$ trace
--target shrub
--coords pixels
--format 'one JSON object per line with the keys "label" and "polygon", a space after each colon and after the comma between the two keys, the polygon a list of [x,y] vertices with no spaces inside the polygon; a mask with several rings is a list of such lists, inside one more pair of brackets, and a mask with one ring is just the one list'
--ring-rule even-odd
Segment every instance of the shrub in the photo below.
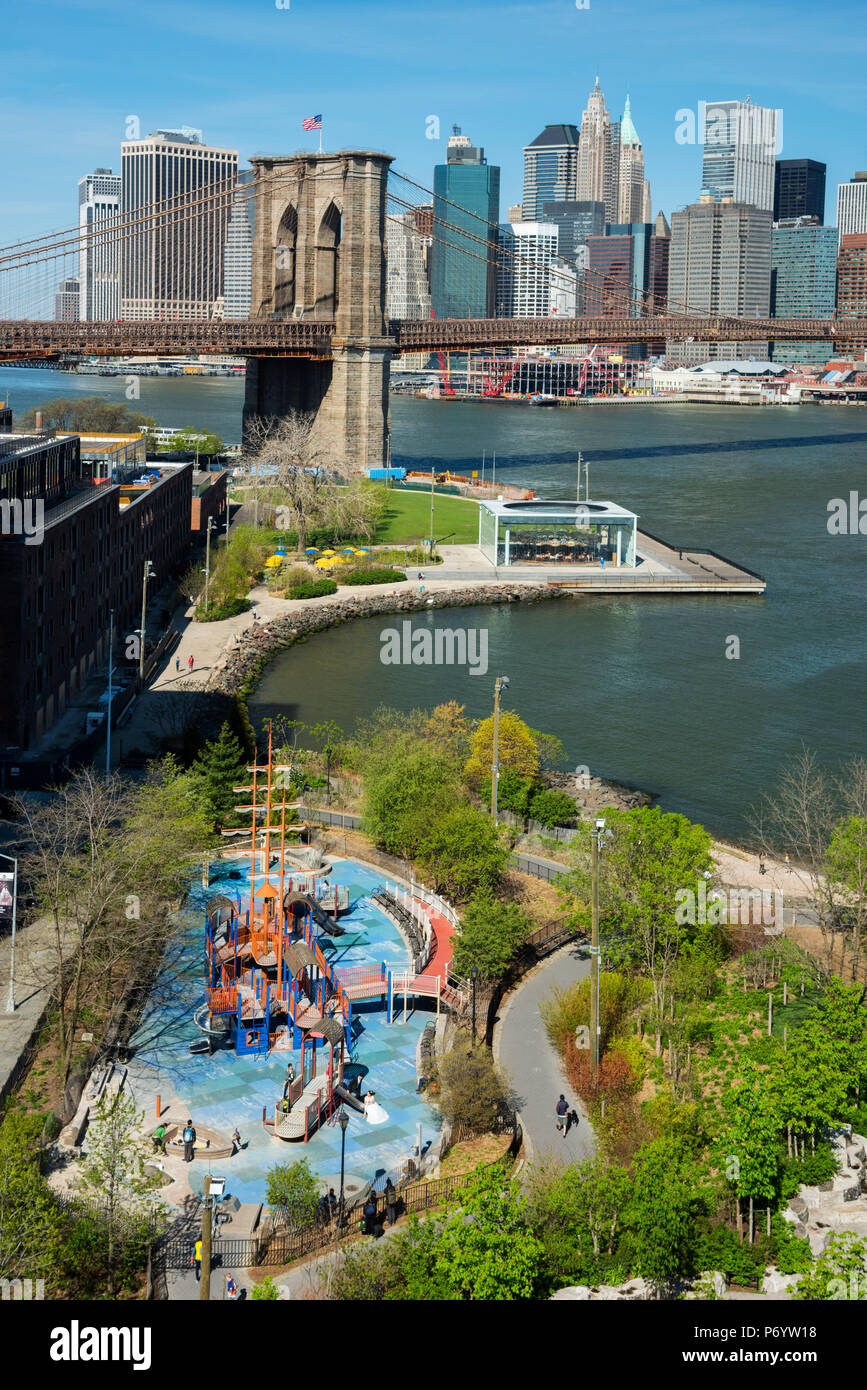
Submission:
{"label": "shrub", "polygon": [[[565,990],[555,989],[551,996],[541,1004],[541,1012],[545,1029],[552,1044],[562,1052],[568,1039],[574,1038],[576,1028],[581,1025],[589,1026],[590,998],[590,980],[586,978]],[[636,982],[617,972],[601,972],[599,985],[601,1044],[603,1050],[609,1046],[609,1042],[621,1029],[626,1016],[636,1002],[639,988]]]}
{"label": "shrub", "polygon": [[459,900],[465,899],[475,890],[492,891],[498,883],[506,863],[508,852],[496,828],[486,814],[464,803],[450,809],[435,820],[420,840],[416,853],[416,861],[422,873],[433,878],[434,890]]}
{"label": "shrub", "polygon": [[374,585],[405,581],[408,576],[402,571],[391,568],[361,568],[351,568],[340,575],[340,583],[346,585]]}
{"label": "shrub", "polygon": [[500,902],[489,892],[478,891],[473,897],[464,911],[453,942],[452,966],[458,976],[467,976],[475,965],[483,978],[491,980],[503,975],[530,933],[532,925],[527,913],[517,904]]}
{"label": "shrub", "polygon": [[290,587],[286,591],[285,597],[292,600],[298,600],[309,599],[333,594],[337,592],[338,585],[331,579],[322,579],[318,580],[308,580]]}
{"label": "shrub", "polygon": [[815,1185],[833,1178],[837,1172],[837,1162],[833,1151],[828,1144],[818,1143],[815,1151],[808,1151],[803,1158],[783,1159],[781,1179],[781,1195],[787,1199],[796,1194],[800,1185]]}
{"label": "shrub", "polygon": [[574,799],[565,792],[558,789],[542,789],[532,796],[529,808],[529,817],[547,826],[564,826],[575,822],[577,815],[577,807]]}
{"label": "shrub", "polygon": [[497,1069],[490,1052],[484,1045],[474,1045],[470,1039],[460,1036],[455,1039],[451,1050],[440,1061],[438,1071],[441,1109],[446,1118],[454,1125],[462,1125],[471,1131],[484,1132],[490,1129],[499,1115],[513,1103],[513,1096]]}
{"label": "shrub", "polygon": [[[511,810],[521,817],[527,816],[532,795],[534,791],[533,779],[508,768],[501,773],[498,786],[498,808]],[[488,806],[491,801],[491,779],[490,775],[482,780],[478,789],[480,798]]]}
{"label": "shrub", "polygon": [[272,1301],[280,1299],[280,1292],[278,1287],[271,1276],[266,1276],[263,1280],[261,1284],[254,1286],[251,1291],[251,1299],[257,1301]]}
{"label": "shrub", "polygon": [[249,601],[246,597],[236,596],[218,604],[210,604],[206,615],[203,602],[195,611],[195,617],[197,622],[208,622],[217,621],[236,616],[248,610],[250,606]]}
{"label": "shrub", "polygon": [[770,1251],[773,1262],[782,1275],[808,1272],[813,1267],[813,1255],[808,1239],[794,1235],[793,1225],[778,1214],[772,1216],[772,1231],[770,1245]]}
{"label": "shrub", "polygon": [[760,1280],[766,1263],[766,1252],[760,1244],[751,1245],[738,1239],[737,1233],[727,1226],[714,1225],[698,1236],[696,1247],[696,1262],[700,1270],[719,1271],[737,1284],[750,1285]]}
{"label": "shrub", "polygon": [[293,1228],[301,1228],[312,1224],[317,1217],[319,1206],[319,1193],[317,1180],[306,1159],[302,1158],[291,1163],[277,1164],[268,1171],[266,1179],[266,1201],[273,1210],[279,1211]]}

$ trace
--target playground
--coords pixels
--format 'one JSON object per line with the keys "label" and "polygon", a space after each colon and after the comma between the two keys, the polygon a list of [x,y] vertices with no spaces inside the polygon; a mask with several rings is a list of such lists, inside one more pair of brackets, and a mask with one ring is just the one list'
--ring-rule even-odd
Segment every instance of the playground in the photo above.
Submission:
{"label": "playground", "polygon": [[[134,1041],[137,1101],[148,1106],[148,1120],[156,1114],[149,1097],[162,1094],[163,1109],[169,1103],[173,1121],[191,1116],[195,1124],[229,1137],[237,1126],[242,1136],[242,1150],[211,1169],[227,1177],[227,1191],[243,1202],[264,1202],[266,1170],[304,1156],[316,1172],[333,1180],[340,1171],[340,1128],[333,1122],[336,1104],[303,1142],[283,1142],[263,1125],[263,1117],[273,1120],[282,1100],[287,1064],[292,1063],[298,1079],[304,1081],[302,1054],[315,1051],[318,1068],[333,1048],[323,1041],[316,1048],[245,1050],[247,1029],[238,1052],[228,1038],[218,1040],[211,1054],[189,1051],[204,1036],[195,1018],[206,998],[203,923],[207,904],[216,897],[237,894],[239,872],[247,879],[250,859],[221,862],[212,869],[210,885],[192,882],[183,915],[184,942],[156,982]],[[344,1065],[347,1080],[362,1072],[364,1092],[372,1089],[389,1119],[373,1125],[357,1109],[347,1107],[345,1170],[371,1179],[379,1170],[391,1170],[411,1156],[421,1124],[424,1147],[437,1137],[440,1117],[417,1092],[416,1051],[422,1028],[435,1014],[429,1006],[418,1008],[397,989],[389,1024],[387,995],[351,1001],[352,1052],[345,1044]],[[378,974],[384,961],[411,977],[412,965],[407,945],[397,928],[371,898],[383,881],[376,873],[346,859],[333,861],[327,884],[347,890],[348,909],[340,917],[341,935],[331,939],[315,933],[324,957],[338,978],[353,979],[355,972]],[[204,1150],[187,1169],[191,1189],[200,1195],[210,1164]],[[254,875],[256,890],[267,882],[276,887],[279,874]]]}

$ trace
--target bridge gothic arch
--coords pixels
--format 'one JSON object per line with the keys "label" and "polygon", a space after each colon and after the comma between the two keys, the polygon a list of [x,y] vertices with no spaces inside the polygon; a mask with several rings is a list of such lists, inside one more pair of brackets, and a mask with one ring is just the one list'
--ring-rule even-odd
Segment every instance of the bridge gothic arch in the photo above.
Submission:
{"label": "bridge gothic arch", "polygon": [[332,198],[319,221],[315,243],[315,317],[322,319],[334,319],[337,315],[341,289],[340,277],[342,222],[342,213],[336,201]]}
{"label": "bridge gothic arch", "polygon": [[274,284],[274,313],[280,317],[290,317],[296,303],[296,283],[298,216],[296,207],[290,203],[286,208],[278,224],[275,247]]}

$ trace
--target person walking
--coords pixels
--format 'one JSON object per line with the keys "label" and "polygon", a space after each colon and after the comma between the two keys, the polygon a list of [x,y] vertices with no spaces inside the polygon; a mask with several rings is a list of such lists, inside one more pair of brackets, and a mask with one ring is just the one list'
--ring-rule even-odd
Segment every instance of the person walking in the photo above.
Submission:
{"label": "person walking", "polygon": [[766,873],[766,864],[764,852],[762,850],[759,855],[759,872],[763,877]]}
{"label": "person walking", "polygon": [[180,657],[176,658],[176,672],[180,671]]}
{"label": "person walking", "polygon": [[184,1149],[184,1161],[188,1163],[194,1160],[194,1151],[196,1139],[196,1132],[191,1120],[189,1117],[182,1134]]}
{"label": "person walking", "polygon": [[368,1197],[363,1207],[364,1227],[364,1234],[369,1235],[374,1235],[377,1215],[377,1203],[375,1195],[372,1192]]}
{"label": "person walking", "polygon": [[203,1242],[199,1238],[195,1243],[194,1256],[193,1260],[195,1268],[195,1273],[196,1281],[200,1283]]}
{"label": "person walking", "polygon": [[391,1178],[388,1178],[385,1187],[385,1200],[387,1221],[389,1228],[395,1224],[397,1213],[397,1194]]}
{"label": "person walking", "polygon": [[194,667],[194,658],[191,653],[188,659],[188,669],[191,674]]}
{"label": "person walking", "polygon": [[785,856],[786,873],[790,875],[792,871],[791,866],[791,861],[790,854],[787,852]]}
{"label": "person walking", "polygon": [[239,1152],[242,1146],[240,1133],[238,1128],[236,1126],[232,1134],[233,1154]]}
{"label": "person walking", "polygon": [[565,1138],[567,1127],[567,1119],[569,1110],[569,1106],[563,1094],[561,1094],[555,1108],[557,1119],[556,1126],[558,1131],[562,1132]]}

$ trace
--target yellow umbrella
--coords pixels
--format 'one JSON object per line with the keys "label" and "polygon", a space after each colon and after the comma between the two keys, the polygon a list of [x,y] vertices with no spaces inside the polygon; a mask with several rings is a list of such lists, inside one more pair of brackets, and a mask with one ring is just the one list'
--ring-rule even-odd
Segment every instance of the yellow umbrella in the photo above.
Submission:
{"label": "yellow umbrella", "polygon": [[328,558],[323,557],[315,561],[315,567],[326,568],[330,568],[334,562],[332,558],[328,557]]}

